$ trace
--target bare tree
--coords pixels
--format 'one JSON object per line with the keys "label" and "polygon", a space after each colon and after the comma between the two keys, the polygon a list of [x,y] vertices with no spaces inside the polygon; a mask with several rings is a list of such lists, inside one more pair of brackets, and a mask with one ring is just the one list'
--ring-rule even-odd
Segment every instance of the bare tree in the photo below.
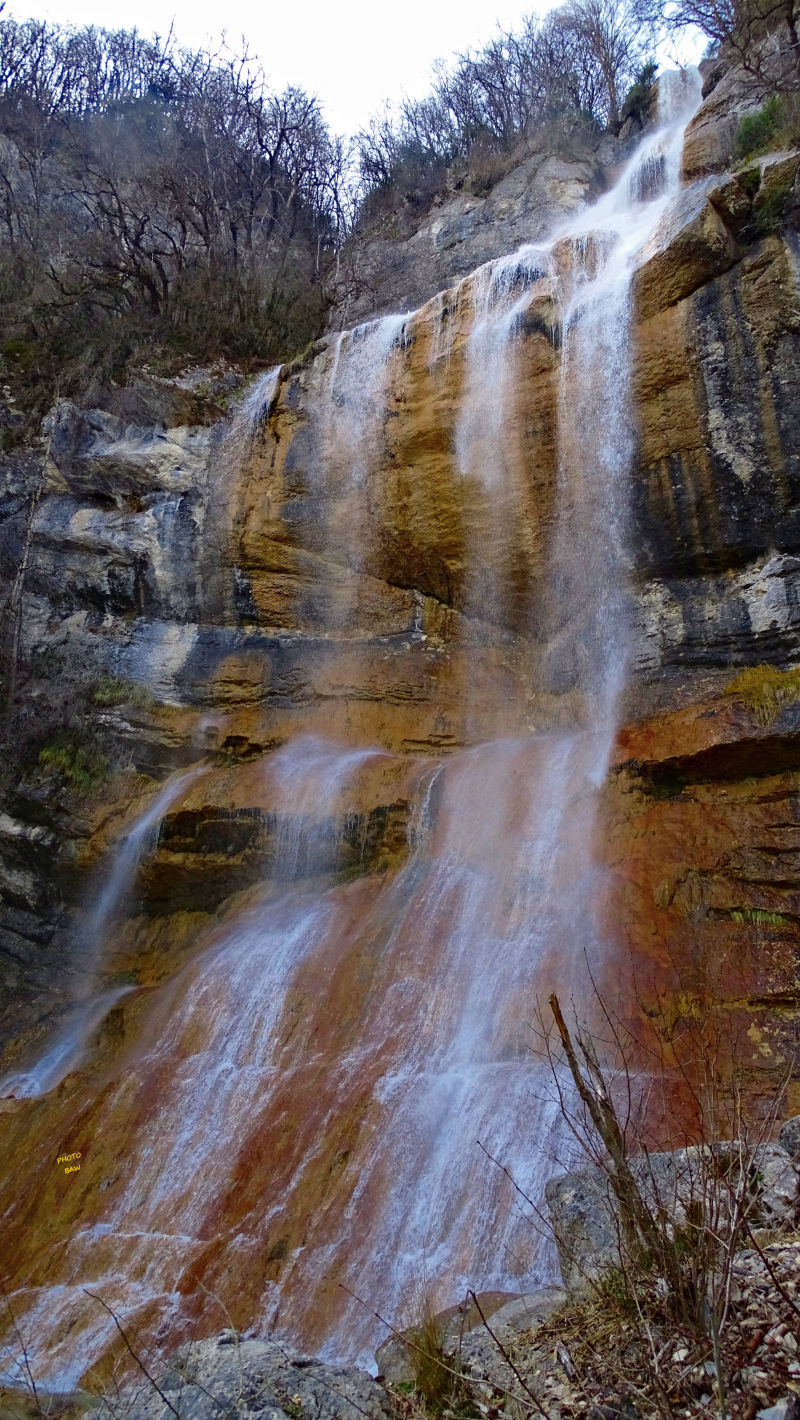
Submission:
{"label": "bare tree", "polygon": [[740,66],[763,93],[797,90],[800,86],[800,8],[795,0],[666,0],[663,17],[670,28],[697,27],[727,57]]}
{"label": "bare tree", "polygon": [[582,43],[598,70],[602,81],[601,107],[608,127],[614,130],[618,127],[624,94],[652,52],[656,37],[656,20],[651,0],[571,0],[561,13],[563,25]]}
{"label": "bare tree", "polygon": [[339,248],[353,221],[352,158],[348,144],[329,133],[315,99],[294,86],[277,95],[270,90],[260,65],[246,49],[182,50],[171,34],[145,39],[136,30],[66,29],[36,21],[19,22],[0,16],[0,298],[11,346],[36,350],[38,385],[42,389],[56,372],[42,369],[47,350],[73,352],[83,380],[94,360],[114,364],[140,342],[181,346],[197,355],[226,353],[268,360],[285,356],[318,334],[338,276]]}

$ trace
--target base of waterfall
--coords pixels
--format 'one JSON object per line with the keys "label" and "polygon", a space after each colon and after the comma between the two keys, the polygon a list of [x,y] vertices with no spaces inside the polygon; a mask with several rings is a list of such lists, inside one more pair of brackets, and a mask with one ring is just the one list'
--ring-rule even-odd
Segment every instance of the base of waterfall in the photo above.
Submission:
{"label": "base of waterfall", "polygon": [[[78,1420],[90,1410],[101,1420],[214,1420],[221,1413],[229,1420],[350,1420],[357,1414],[368,1420],[492,1420],[536,1414],[555,1420],[586,1415],[591,1420],[635,1420],[656,1414],[723,1415],[735,1420],[799,1420],[800,1397],[800,1115],[785,1121],[778,1140],[748,1153],[745,1141],[643,1156],[631,1161],[645,1195],[653,1190],[676,1232],[702,1208],[712,1213],[708,1184],[729,1192],[737,1160],[747,1159],[752,1200],[746,1247],[732,1251],[720,1327],[692,1331],[651,1302],[652,1259],[642,1259],[638,1274],[622,1242],[621,1213],[609,1193],[610,1168],[601,1164],[553,1178],[546,1198],[566,1288],[551,1286],[513,1299],[500,1293],[468,1293],[464,1301],[434,1316],[420,1299],[418,1324],[390,1335],[377,1350],[378,1377],[299,1353],[278,1339],[234,1330],[183,1345],[164,1372],[148,1367],[148,1354],[122,1332],[138,1373],[134,1383],[108,1384],[102,1397],[83,1391],[49,1395],[34,1387],[0,1390],[1,1420]],[[697,1167],[700,1153],[722,1161],[711,1173]],[[720,1227],[718,1211],[715,1222],[700,1221],[699,1228]]]}
{"label": "base of waterfall", "polygon": [[180,1416],[182,1420],[213,1420],[221,1414],[231,1417],[262,1417],[266,1420],[349,1420],[357,1414],[372,1420],[390,1420],[392,1409],[389,1393],[366,1373],[354,1368],[333,1367],[292,1350],[273,1339],[264,1339],[227,1329],[217,1336],[184,1346],[174,1357],[168,1371],[149,1373],[145,1356],[139,1356],[139,1382],[117,1389],[109,1386],[102,1399],[81,1390],[64,1396],[0,1392],[0,1415],[6,1420],[46,1415],[70,1420],[90,1411],[100,1420],[124,1416],[131,1420],[154,1420],[158,1417]]}

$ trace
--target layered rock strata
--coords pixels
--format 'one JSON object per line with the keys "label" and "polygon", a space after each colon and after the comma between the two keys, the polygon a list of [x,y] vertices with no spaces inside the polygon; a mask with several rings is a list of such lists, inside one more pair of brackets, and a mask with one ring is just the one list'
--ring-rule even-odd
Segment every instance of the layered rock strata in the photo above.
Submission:
{"label": "layered rock strata", "polygon": [[[282,1005],[279,1060],[300,1072],[248,1121],[235,1166],[187,1242],[171,1238],[174,1291],[125,1299],[143,1327],[182,1335],[216,1287],[236,1292],[237,1326],[266,1305],[322,1338],[342,1301],[332,1280],[284,1305],[279,1290],[345,1218],[355,1151],[379,1132],[371,1091],[387,1061],[377,1056],[343,1084],[325,1061],[357,1051],[393,922],[424,872],[412,853],[436,803],[438,767],[455,752],[490,741],[522,741],[515,773],[540,773],[559,744],[543,734],[587,719],[583,695],[550,657],[562,567],[587,549],[556,542],[561,314],[553,271],[542,268],[515,323],[498,440],[503,484],[462,471],[457,426],[469,386],[469,344],[483,287],[479,271],[396,323],[323,340],[302,360],[264,379],[263,393],[231,427],[211,423],[230,391],[229,375],[112,392],[101,409],[56,408],[44,460],[9,465],[3,550],[10,566],[22,560],[22,655],[30,675],[84,687],[109,777],[86,792],[40,739],[9,793],[0,831],[8,1064],[22,1069],[50,1035],[74,979],[92,973],[93,990],[125,989],[87,1048],[89,1066],[40,1099],[5,1101],[16,1169],[4,1202],[16,1224],[7,1275],[34,1313],[49,1286],[58,1290],[63,1337],[89,1323],[86,1301],[69,1282],[108,1201],[146,1206],[122,1175],[129,1128],[143,1141],[171,1074],[188,1075],[209,1043],[169,1011],[186,993],[229,989],[223,975],[203,989],[196,971],[231,926],[269,904],[269,950],[281,955],[281,891],[324,880],[337,930],[301,968]],[[800,644],[800,302],[797,231],[799,153],[720,173],[695,153],[692,184],[634,280],[631,580],[637,625],[627,716],[603,799],[599,855],[609,870],[594,907],[607,939],[646,974],[645,1006],[669,988],[676,1020],[704,996],[723,965],[722,1003],[736,1021],[747,1061],[780,1073],[797,1026],[798,752],[795,706],[764,727],[740,701],[717,695],[734,667],[795,660]],[[91,895],[165,783],[189,765],[203,772],[177,788],[113,917],[104,952],[89,962]],[[94,1149],[71,1192],[46,1170],[52,1143]],[[380,383],[342,382],[341,360],[381,336]],[[511,852],[506,896],[497,912],[509,933],[523,897],[522,870]],[[409,1000],[423,1000],[423,967],[404,928]],[[260,1219],[266,1176],[284,1215]],[[318,745],[346,746],[346,781]],[[161,1029],[180,1064],[148,1052]],[[443,829],[431,851],[445,859],[452,845]],[[385,1049],[407,1028],[400,1008]],[[129,1236],[131,1268],[149,1270]],[[101,1346],[98,1375],[114,1364]]]}

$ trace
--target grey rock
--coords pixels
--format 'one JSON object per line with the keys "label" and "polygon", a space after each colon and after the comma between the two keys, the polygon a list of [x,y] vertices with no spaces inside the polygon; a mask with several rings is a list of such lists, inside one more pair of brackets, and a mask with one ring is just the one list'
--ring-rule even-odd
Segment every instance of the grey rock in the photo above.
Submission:
{"label": "grey rock", "polygon": [[80,496],[104,496],[122,507],[127,497],[158,491],[173,493],[183,492],[199,481],[205,467],[210,436],[207,430],[183,426],[168,428],[158,425],[136,426],[100,409],[80,410],[67,400],[61,400],[48,418],[47,428],[53,477],[62,479],[70,491]]}
{"label": "grey rock", "polygon": [[362,288],[359,295],[337,311],[335,325],[344,328],[379,314],[416,308],[482,264],[548,234],[558,220],[599,194],[607,184],[604,166],[619,160],[622,150],[616,143],[597,151],[579,151],[580,141],[576,136],[576,149],[570,157],[534,151],[484,193],[460,191],[437,203],[420,218],[410,211],[405,217],[409,230],[383,235],[379,229],[372,238],[361,239],[354,253],[356,281]]}
{"label": "grey rock", "polygon": [[471,1328],[464,1337],[461,1346],[461,1360],[463,1368],[468,1374],[496,1388],[519,1392],[519,1385],[500,1348],[512,1353],[517,1337],[538,1327],[567,1300],[567,1295],[563,1287],[551,1286],[521,1296],[502,1307],[488,1319],[488,1328],[480,1323]]}
{"label": "grey rock", "polygon": [[[597,1166],[553,1177],[546,1187],[546,1197],[554,1231],[564,1286],[572,1296],[587,1290],[602,1271],[621,1263],[621,1244],[617,1206],[607,1174]],[[710,1149],[694,1147],[632,1160],[630,1166],[643,1195],[653,1209],[663,1210],[676,1228],[686,1226],[688,1211],[714,1189],[713,1171],[729,1157],[736,1164],[737,1148],[735,1144],[715,1144],[713,1166]],[[792,1227],[796,1213],[800,1170],[788,1153],[778,1145],[766,1144],[755,1150],[750,1163],[757,1190],[750,1213],[750,1221],[765,1228]],[[715,1185],[722,1190],[714,1205],[724,1211],[725,1185]]]}
{"label": "grey rock", "polygon": [[780,1400],[774,1405],[756,1412],[756,1420],[800,1420],[800,1397],[793,1395]]}
{"label": "grey rock", "polygon": [[717,667],[729,674],[734,652],[742,664],[759,657],[780,662],[793,654],[800,638],[798,611],[800,592],[800,559],[792,553],[767,553],[741,571],[692,579],[691,585],[681,579],[652,580],[642,587],[636,606],[638,629],[636,673],[643,681],[654,676],[659,668],[676,667],[689,661]]}
{"label": "grey rock", "polygon": [[800,1114],[784,1122],[779,1133],[779,1144],[790,1156],[795,1162],[800,1163]]}
{"label": "grey rock", "polygon": [[355,1420],[356,1416],[385,1420],[391,1416],[390,1402],[383,1388],[364,1372],[354,1368],[334,1367],[291,1351],[275,1341],[249,1337],[242,1340],[229,1330],[220,1336],[186,1346],[177,1355],[169,1371],[150,1383],[126,1387],[116,1397],[105,1397],[97,1420],[165,1420],[177,1411],[183,1420],[217,1420],[221,1412],[230,1417],[268,1417],[272,1420],[305,1420]]}
{"label": "grey rock", "polygon": [[[515,1381],[513,1373],[503,1358],[501,1348],[509,1350],[518,1336],[537,1327],[565,1302],[567,1294],[562,1287],[552,1286],[512,1298],[499,1307],[490,1303],[485,1296],[479,1295],[487,1324],[482,1321],[473,1304],[447,1308],[434,1319],[440,1323],[443,1350],[459,1361],[466,1374],[493,1387],[512,1388]],[[400,1335],[392,1334],[376,1350],[376,1360],[381,1376],[390,1385],[406,1385],[414,1382],[413,1352]]]}

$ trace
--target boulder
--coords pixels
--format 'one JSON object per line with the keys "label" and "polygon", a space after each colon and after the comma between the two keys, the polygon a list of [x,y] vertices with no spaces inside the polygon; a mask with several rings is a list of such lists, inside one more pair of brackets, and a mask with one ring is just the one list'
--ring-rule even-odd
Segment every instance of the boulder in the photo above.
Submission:
{"label": "boulder", "polygon": [[351,1420],[354,1412],[371,1420],[385,1420],[392,1415],[389,1400],[381,1386],[359,1369],[328,1366],[310,1357],[291,1352],[275,1341],[250,1337],[242,1339],[232,1330],[214,1338],[188,1345],[179,1352],[167,1373],[152,1381],[126,1388],[111,1401],[105,1401],[96,1420],[111,1420],[123,1412],[129,1420],[165,1420],[179,1411],[183,1420],[217,1420],[221,1412],[234,1420],[257,1416],[264,1420],[298,1420],[311,1415],[316,1420]]}
{"label": "boulder", "polygon": [[[557,1176],[547,1184],[546,1197],[554,1232],[564,1286],[572,1296],[587,1291],[602,1272],[621,1263],[619,1214],[607,1173],[597,1165],[586,1169]],[[715,1184],[715,1174],[737,1168],[739,1144],[691,1147],[668,1153],[652,1154],[631,1160],[632,1172],[651,1210],[665,1213],[676,1230],[685,1227],[693,1208],[702,1203],[717,1186],[722,1190],[714,1205],[724,1210],[725,1183]],[[748,1161],[748,1173],[754,1193],[749,1217],[751,1224],[778,1228],[791,1226],[796,1214],[800,1169],[786,1151],[778,1145],[766,1144],[754,1150]]]}
{"label": "boulder", "polygon": [[690,194],[682,220],[669,241],[637,273],[633,284],[640,319],[645,320],[683,300],[706,283],[730,269],[737,259],[738,249],[734,238],[709,201],[699,202],[696,194]]}
{"label": "boulder", "polygon": [[[566,1301],[566,1291],[558,1286],[550,1286],[517,1296],[500,1293],[478,1293],[478,1299],[483,1319],[472,1300],[446,1309],[434,1317],[444,1351],[457,1360],[465,1374],[478,1381],[505,1388],[513,1387],[514,1377],[499,1348],[508,1349],[517,1337],[539,1326]],[[376,1361],[383,1380],[391,1385],[410,1385],[414,1380],[413,1349],[403,1337],[413,1338],[413,1328],[404,1333],[392,1333],[376,1350]]]}
{"label": "boulder", "polygon": [[796,1163],[800,1164],[800,1114],[785,1121],[780,1130],[779,1137],[779,1144],[790,1156]]}

